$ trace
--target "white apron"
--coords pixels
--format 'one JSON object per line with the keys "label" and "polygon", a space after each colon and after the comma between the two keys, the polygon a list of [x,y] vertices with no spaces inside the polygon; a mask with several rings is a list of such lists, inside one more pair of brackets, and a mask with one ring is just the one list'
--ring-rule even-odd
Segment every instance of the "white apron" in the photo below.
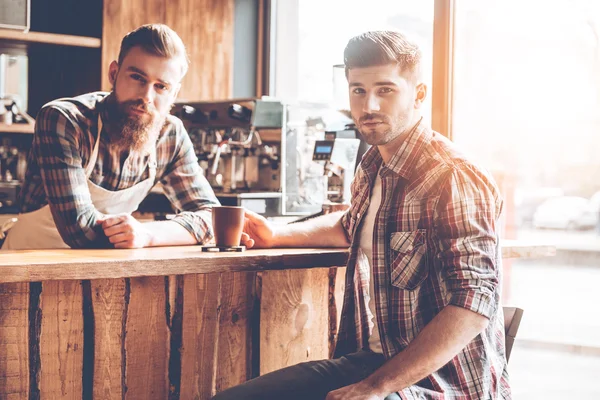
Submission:
{"label": "white apron", "polygon": [[[101,118],[99,114],[98,121],[98,136],[88,164],[85,169],[87,181],[92,203],[97,210],[104,214],[130,214],[135,211],[154,185],[157,164],[156,159],[156,146],[152,147],[149,159],[149,177],[130,188],[117,191],[109,191],[93,183],[89,179],[97,160],[99,150],[100,136],[103,127]],[[64,248],[70,248],[62,239],[56,227],[49,205],[46,205],[35,211],[18,215],[18,219],[14,226],[10,229],[1,250],[49,249]]]}

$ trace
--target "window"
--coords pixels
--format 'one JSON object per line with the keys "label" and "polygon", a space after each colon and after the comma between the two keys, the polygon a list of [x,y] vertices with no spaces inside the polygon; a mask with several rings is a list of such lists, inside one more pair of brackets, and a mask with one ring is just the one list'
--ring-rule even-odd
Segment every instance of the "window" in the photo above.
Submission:
{"label": "window", "polygon": [[[445,59],[443,43],[433,43],[434,7],[441,14],[449,9],[450,29],[435,38],[452,38],[452,83],[437,93],[452,92],[451,106],[452,140],[494,175],[505,200],[504,238],[558,245],[557,256],[551,258],[504,260],[503,304],[523,307],[525,312],[509,365],[514,398],[600,398],[600,390],[594,380],[600,367],[600,317],[597,290],[600,281],[600,155],[600,0],[515,0],[493,1],[467,0],[346,0],[273,0],[274,33],[272,61],[271,94],[288,102],[318,102],[344,108],[346,88],[339,89],[345,82],[332,67],[342,63],[343,50],[349,37],[371,29],[397,29],[405,32],[419,43],[424,54],[425,81],[431,86],[433,49],[438,50],[437,59]],[[442,76],[444,67],[439,62],[435,76]],[[438,28],[445,30],[438,18]]]}
{"label": "window", "polygon": [[[504,266],[504,302],[524,308],[525,312],[509,368],[516,398],[566,397],[571,398],[599,398],[600,390],[594,381],[585,384],[585,377],[600,369],[600,314],[597,308],[599,298],[591,296],[600,281],[600,270],[593,258],[600,254],[600,241],[595,230],[600,207],[600,183],[600,12],[600,2],[593,0],[506,0],[499,2],[482,2],[478,0],[456,0],[454,57],[453,140],[494,173],[505,198],[506,237],[534,242],[555,243],[560,247],[556,257],[513,261]],[[587,249],[588,258],[574,257],[578,250]],[[566,382],[578,381],[576,388]]]}
{"label": "window", "polygon": [[[321,103],[347,109],[348,92],[343,70],[334,71],[334,65],[343,64],[343,51],[350,38],[365,31],[390,29],[402,31],[419,44],[423,53],[424,82],[430,87],[432,70],[433,24],[433,1],[395,0],[370,0],[367,8],[363,0],[282,0],[273,2],[274,24],[272,31],[274,35],[273,73],[271,77],[271,95],[290,103],[301,102]],[[425,119],[430,119],[431,100],[424,108]],[[334,87],[334,80],[344,88]],[[336,74],[341,71],[342,77]]]}

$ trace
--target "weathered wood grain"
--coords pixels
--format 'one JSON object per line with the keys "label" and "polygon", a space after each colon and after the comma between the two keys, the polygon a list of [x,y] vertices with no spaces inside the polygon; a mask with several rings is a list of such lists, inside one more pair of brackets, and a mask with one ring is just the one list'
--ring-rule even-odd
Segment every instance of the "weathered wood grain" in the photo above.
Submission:
{"label": "weathered wood grain", "polygon": [[329,358],[333,357],[335,346],[340,325],[341,314],[342,310],[345,282],[346,267],[329,268],[329,324],[330,328],[329,337]]}
{"label": "weathered wood grain", "polygon": [[117,279],[113,280],[97,280],[91,281],[92,302],[94,321],[94,357],[93,380],[93,399],[121,399],[123,394],[124,366],[123,342],[124,326],[124,319],[129,299],[129,288],[124,279]]}
{"label": "weathered wood grain", "polygon": [[262,284],[260,320],[260,375],[264,374],[275,370],[301,362],[328,358],[329,352],[328,336],[329,328],[329,269],[316,269],[314,270],[272,271],[262,273]]}
{"label": "weathered wood grain", "polygon": [[40,359],[41,363],[40,376],[40,398],[45,399],[76,399],[82,397],[83,340],[82,289],[80,281],[60,281],[56,282],[43,282],[40,300],[40,307],[42,311],[40,346]]}
{"label": "weathered wood grain", "polygon": [[29,375],[28,370],[29,364],[28,333],[29,283],[18,283],[14,284],[0,284],[0,399],[29,399]]}
{"label": "weathered wood grain", "polygon": [[186,46],[190,62],[190,68],[182,83],[182,87],[179,94],[179,99],[183,101],[215,100],[232,98],[233,92],[234,14],[234,0],[169,0],[169,5],[166,9],[166,23],[178,33]]}
{"label": "weathered wood grain", "polygon": [[220,274],[208,274],[206,275],[188,275],[184,276],[183,301],[182,340],[181,355],[181,380],[180,399],[208,399],[216,393],[216,383],[219,309],[220,279]]}
{"label": "weathered wood grain", "polygon": [[167,325],[165,277],[131,278],[129,303],[127,307],[125,341],[125,370],[126,400],[143,399],[164,399],[168,397],[168,367],[169,345],[169,333]]}
{"label": "weathered wood grain", "polygon": [[219,331],[217,357],[217,368],[216,391],[218,392],[242,383],[251,378],[252,372],[252,330],[253,292],[256,273],[225,273],[221,274],[221,284]]}
{"label": "weathered wood grain", "polygon": [[80,250],[65,249],[21,251],[3,251],[0,260],[0,267],[3,272],[0,276],[0,283],[22,282],[30,281],[102,279],[149,276],[159,276],[222,272],[235,272],[324,267],[345,265],[348,255],[347,249],[340,248],[336,249],[266,249],[250,250],[239,253],[203,253],[199,246],[180,246],[124,250],[110,250],[106,249]]}
{"label": "weathered wood grain", "polygon": [[103,90],[111,90],[111,86],[108,79],[108,68],[111,62],[118,59],[119,51],[122,39],[127,33],[144,24],[153,23],[165,23],[166,5],[166,0],[146,0],[142,5],[138,1],[116,0],[104,0],[103,11],[102,52],[102,83],[101,85]]}

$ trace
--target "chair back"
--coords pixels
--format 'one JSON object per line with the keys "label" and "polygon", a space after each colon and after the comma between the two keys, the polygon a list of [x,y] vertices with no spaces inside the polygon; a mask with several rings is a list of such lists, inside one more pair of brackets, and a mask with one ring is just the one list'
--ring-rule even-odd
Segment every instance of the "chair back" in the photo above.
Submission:
{"label": "chair back", "polygon": [[523,314],[525,310],[515,307],[503,307],[504,318],[505,336],[505,340],[506,358],[508,363],[513,345],[516,337]]}

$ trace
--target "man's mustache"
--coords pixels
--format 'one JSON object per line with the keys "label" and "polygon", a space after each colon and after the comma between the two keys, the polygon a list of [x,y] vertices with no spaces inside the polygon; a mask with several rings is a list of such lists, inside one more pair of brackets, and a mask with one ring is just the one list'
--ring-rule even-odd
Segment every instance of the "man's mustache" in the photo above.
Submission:
{"label": "man's mustache", "polygon": [[362,124],[371,121],[378,121],[386,123],[388,118],[384,115],[379,114],[375,114],[371,113],[373,114],[366,114],[359,118],[359,123]]}
{"label": "man's mustache", "polygon": [[122,105],[123,109],[134,108],[150,114],[154,114],[156,110],[153,106],[143,101],[144,100],[129,100],[122,103]]}

